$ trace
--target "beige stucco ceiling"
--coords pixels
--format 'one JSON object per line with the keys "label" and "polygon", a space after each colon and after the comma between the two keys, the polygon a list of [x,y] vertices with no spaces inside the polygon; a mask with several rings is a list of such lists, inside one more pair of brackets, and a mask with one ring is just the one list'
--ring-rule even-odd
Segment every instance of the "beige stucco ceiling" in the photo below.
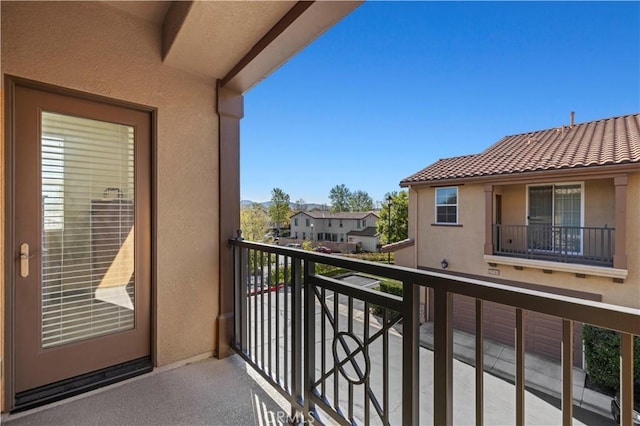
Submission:
{"label": "beige stucco ceiling", "polygon": [[247,0],[226,1],[212,0],[186,1],[103,1],[108,5],[159,26],[162,33],[163,60],[166,64],[204,77],[223,80],[226,87],[243,93],[265,77],[359,5],[363,0],[347,1],[318,1],[314,2]]}
{"label": "beige stucco ceiling", "polygon": [[194,3],[191,9],[165,58],[165,63],[198,74],[222,78],[294,5],[296,1],[249,1],[235,2],[199,1]]}
{"label": "beige stucco ceiling", "polygon": [[161,25],[163,22],[167,11],[172,1],[121,1],[104,1],[104,3],[150,22]]}

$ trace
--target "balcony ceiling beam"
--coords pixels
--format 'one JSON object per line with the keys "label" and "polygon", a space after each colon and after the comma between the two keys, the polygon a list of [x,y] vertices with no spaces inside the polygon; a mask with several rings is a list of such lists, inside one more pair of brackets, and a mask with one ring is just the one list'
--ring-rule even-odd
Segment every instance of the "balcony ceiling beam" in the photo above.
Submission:
{"label": "balcony ceiling beam", "polygon": [[221,81],[220,86],[243,94],[270,74],[358,6],[362,1],[327,2],[323,1],[291,1],[233,2],[199,1],[173,1],[166,13],[162,26],[162,57],[164,62],[171,66],[208,79]]}

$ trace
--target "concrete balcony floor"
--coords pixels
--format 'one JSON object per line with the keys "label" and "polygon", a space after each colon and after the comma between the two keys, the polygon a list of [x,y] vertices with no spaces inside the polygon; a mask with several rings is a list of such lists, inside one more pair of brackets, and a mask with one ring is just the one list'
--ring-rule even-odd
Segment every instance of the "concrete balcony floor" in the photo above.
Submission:
{"label": "concrete balcony floor", "polygon": [[243,425],[287,424],[286,418],[289,413],[280,395],[268,386],[238,355],[223,359],[207,358],[184,365],[161,367],[148,374],[27,412],[3,416],[2,423],[13,426],[32,425],[66,425],[101,425]]}

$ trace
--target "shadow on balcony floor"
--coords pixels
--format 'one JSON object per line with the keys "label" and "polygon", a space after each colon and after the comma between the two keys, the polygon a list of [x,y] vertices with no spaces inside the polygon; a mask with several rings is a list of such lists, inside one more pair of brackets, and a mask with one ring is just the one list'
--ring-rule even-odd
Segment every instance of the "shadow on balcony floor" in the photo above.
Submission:
{"label": "shadow on balcony floor", "polygon": [[210,358],[175,368],[160,368],[149,374],[27,412],[3,417],[1,422],[11,426],[32,425],[229,425],[286,424],[287,411],[282,408],[280,394],[266,392],[260,378],[249,373],[250,369],[238,355],[221,360]]}

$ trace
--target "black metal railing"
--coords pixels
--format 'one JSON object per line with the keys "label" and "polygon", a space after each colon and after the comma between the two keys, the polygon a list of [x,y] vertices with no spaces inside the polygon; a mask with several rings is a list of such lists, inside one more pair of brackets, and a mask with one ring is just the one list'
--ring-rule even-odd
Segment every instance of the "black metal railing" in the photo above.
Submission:
{"label": "black metal railing", "polygon": [[[633,335],[640,335],[640,310],[615,306],[437,273],[234,239],[230,241],[234,251],[235,323],[233,347],[253,368],[290,402],[292,419],[302,419],[322,423],[355,424],[452,424],[454,418],[453,395],[453,295],[462,295],[476,298],[476,317],[481,319],[484,302],[496,302],[515,308],[515,418],[504,419],[504,423],[525,424],[524,346],[524,314],[527,310],[562,317],[562,394],[561,405],[563,424],[572,424],[573,324],[579,322],[619,331],[622,337],[621,354],[621,395],[623,406],[622,418],[631,421],[633,352],[632,347]],[[431,289],[434,309],[434,353],[420,349],[419,332],[420,310],[420,290]],[[362,279],[399,281],[403,287],[403,297],[378,292],[369,287],[352,284],[332,274],[357,271]],[[477,424],[483,424],[484,408],[483,369],[475,369],[475,419]],[[476,348],[483,348],[482,321],[476,321]],[[476,350],[475,366],[484,366],[483,353]],[[466,423],[474,420],[464,417]]]}
{"label": "black metal railing", "polygon": [[493,224],[493,236],[494,254],[557,262],[574,263],[602,266],[613,266],[613,261],[615,242],[615,229],[606,227],[553,226],[541,224],[519,225],[513,225]]}

